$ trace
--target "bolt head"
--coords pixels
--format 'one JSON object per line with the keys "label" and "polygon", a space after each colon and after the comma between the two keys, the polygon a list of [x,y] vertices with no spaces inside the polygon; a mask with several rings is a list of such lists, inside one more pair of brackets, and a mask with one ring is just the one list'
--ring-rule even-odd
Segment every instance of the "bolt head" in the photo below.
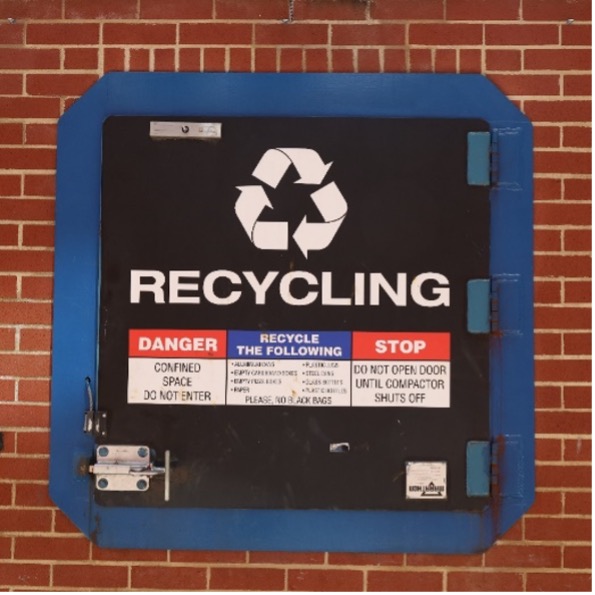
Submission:
{"label": "bolt head", "polygon": [[107,447],[103,446],[101,448],[100,446],[97,452],[99,456],[104,457],[108,456],[109,452],[109,450]]}
{"label": "bolt head", "polygon": [[100,478],[97,482],[97,484],[98,488],[102,489],[106,489],[107,488],[109,484],[108,480],[104,478]]}
{"label": "bolt head", "polygon": [[138,449],[137,453],[139,457],[143,458],[147,457],[148,453],[148,449],[143,447],[142,447]]}
{"label": "bolt head", "polygon": [[148,486],[148,484],[146,480],[141,479],[141,480],[138,481],[136,485],[139,490],[145,490]]}

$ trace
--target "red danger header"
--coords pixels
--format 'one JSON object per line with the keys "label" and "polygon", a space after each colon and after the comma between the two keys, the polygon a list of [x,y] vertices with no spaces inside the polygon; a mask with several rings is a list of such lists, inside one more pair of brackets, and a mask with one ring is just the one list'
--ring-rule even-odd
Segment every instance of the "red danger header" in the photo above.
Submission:
{"label": "red danger header", "polygon": [[208,357],[226,358],[226,331],[220,330],[143,330],[131,329],[129,333],[129,357],[153,357],[202,358]]}
{"label": "red danger header", "polygon": [[352,356],[354,360],[450,360],[450,333],[368,332],[353,332]]}

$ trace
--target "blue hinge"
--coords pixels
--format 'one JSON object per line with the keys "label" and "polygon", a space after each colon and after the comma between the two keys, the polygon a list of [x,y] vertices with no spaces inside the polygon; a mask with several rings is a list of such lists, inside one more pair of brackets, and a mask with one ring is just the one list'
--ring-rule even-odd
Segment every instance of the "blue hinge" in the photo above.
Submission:
{"label": "blue hinge", "polygon": [[491,284],[490,279],[474,279],[467,282],[467,328],[468,332],[475,334],[489,333],[492,325],[492,313]]}
{"label": "blue hinge", "polygon": [[491,136],[490,132],[469,132],[467,135],[467,184],[473,186],[489,186],[491,179]]}
{"label": "blue hinge", "polygon": [[466,488],[467,496],[476,497],[484,497],[490,495],[490,486],[492,482],[491,472],[492,466],[492,450],[490,441],[471,441],[467,443],[466,456]]}

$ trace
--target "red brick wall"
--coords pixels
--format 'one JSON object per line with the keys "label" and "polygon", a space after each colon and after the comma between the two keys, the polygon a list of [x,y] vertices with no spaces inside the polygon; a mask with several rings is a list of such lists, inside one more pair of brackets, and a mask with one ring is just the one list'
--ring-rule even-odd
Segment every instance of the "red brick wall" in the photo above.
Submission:
{"label": "red brick wall", "polygon": [[[0,589],[151,588],[293,590],[589,590],[591,562],[590,382],[590,0],[295,0],[295,22],[282,24],[288,13],[287,0],[0,0],[0,430],[4,432],[4,449],[0,454]],[[535,247],[537,414],[537,498],[533,509],[487,553],[473,556],[302,554],[235,552],[115,551],[95,549],[52,504],[47,496],[50,334],[56,120],[102,73],[112,70],[391,72],[485,72],[535,123]]]}

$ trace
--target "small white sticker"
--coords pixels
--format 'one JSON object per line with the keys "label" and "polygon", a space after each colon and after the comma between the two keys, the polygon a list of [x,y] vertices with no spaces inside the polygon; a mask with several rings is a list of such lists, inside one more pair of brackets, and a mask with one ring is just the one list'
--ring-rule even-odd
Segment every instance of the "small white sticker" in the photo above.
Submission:
{"label": "small white sticker", "polygon": [[443,500],[447,499],[447,463],[443,461],[435,462],[406,462],[406,499],[426,500],[433,499],[438,499]]}

